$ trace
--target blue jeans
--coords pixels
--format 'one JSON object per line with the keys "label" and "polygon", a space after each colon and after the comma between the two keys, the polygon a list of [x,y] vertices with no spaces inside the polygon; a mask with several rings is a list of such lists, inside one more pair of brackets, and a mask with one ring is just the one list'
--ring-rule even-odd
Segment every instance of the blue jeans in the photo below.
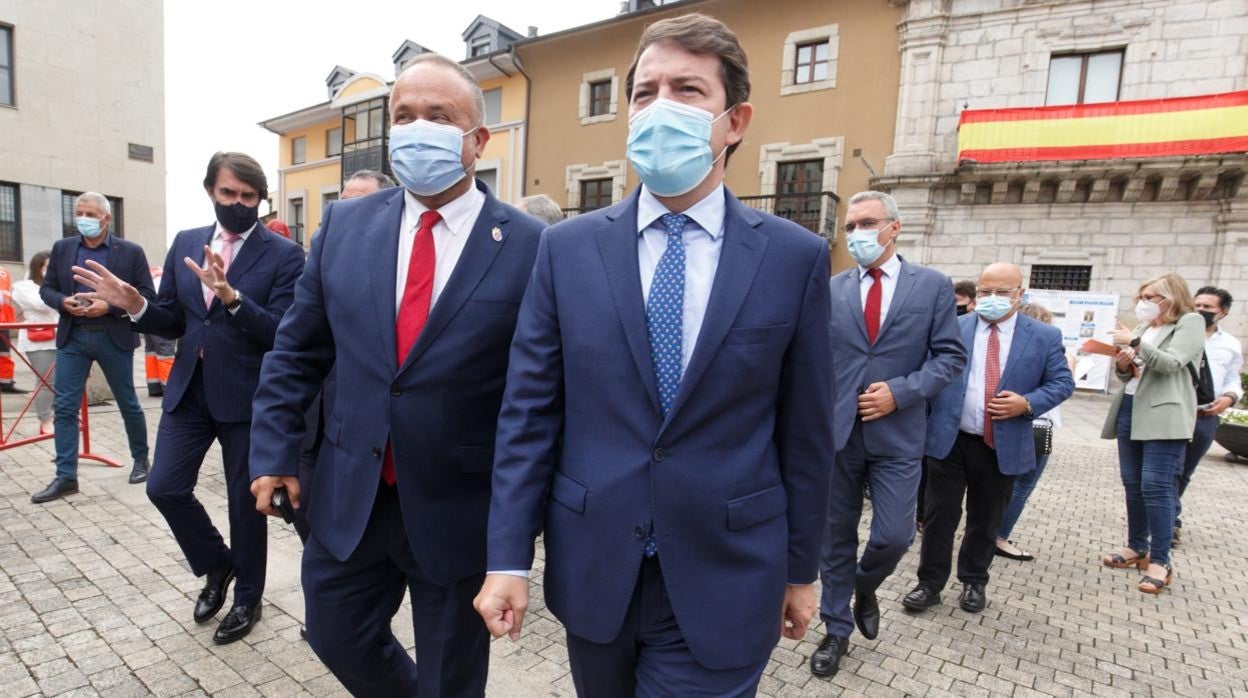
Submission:
{"label": "blue jeans", "polygon": [[89,331],[74,326],[65,345],[57,350],[55,377],[54,421],[56,460],[56,477],[64,479],[76,480],[79,442],[79,413],[83,394],[92,362],[97,363],[103,372],[120,410],[128,439],[131,455],[134,460],[146,460],[148,456],[146,421],[135,391],[133,373],[133,349],[125,350],[117,348],[106,331]]}
{"label": "blue jeans", "polygon": [[1132,396],[1124,396],[1116,422],[1121,477],[1124,485],[1128,524],[1128,548],[1138,552],[1150,552],[1153,564],[1169,564],[1175,514],[1175,478],[1179,471],[1188,440],[1154,440],[1142,441],[1130,439]]}
{"label": "blue jeans", "polygon": [[1049,455],[1038,455],[1035,468],[1029,472],[1016,476],[1010,501],[1005,510],[1002,521],[997,534],[997,538],[1009,539],[1014,526],[1021,515],[1030,496],[1036,487],[1049,459]]}
{"label": "blue jeans", "polygon": [[1197,466],[1212,444],[1215,432],[1220,422],[1220,417],[1216,415],[1197,417],[1192,440],[1187,444],[1181,472],[1177,474],[1175,481],[1176,489],[1176,510],[1174,528],[1181,528],[1182,503],[1181,498],[1190,482]]}

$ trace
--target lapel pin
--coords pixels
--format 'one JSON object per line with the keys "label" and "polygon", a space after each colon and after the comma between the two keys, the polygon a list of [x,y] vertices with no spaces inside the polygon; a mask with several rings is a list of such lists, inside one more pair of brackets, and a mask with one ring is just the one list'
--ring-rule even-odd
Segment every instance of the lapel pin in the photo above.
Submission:
{"label": "lapel pin", "polygon": [[503,236],[502,232],[499,227],[494,227],[491,232],[492,237],[495,242],[501,242]]}

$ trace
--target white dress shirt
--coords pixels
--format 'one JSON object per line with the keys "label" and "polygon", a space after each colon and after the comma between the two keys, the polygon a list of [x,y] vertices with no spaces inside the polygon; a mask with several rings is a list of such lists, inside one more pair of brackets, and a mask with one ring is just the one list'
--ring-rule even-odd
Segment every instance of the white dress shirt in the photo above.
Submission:
{"label": "white dress shirt", "polygon": [[[883,284],[881,291],[880,327],[883,327],[893,298],[901,266],[901,259],[894,252],[884,264],[879,267],[883,273],[879,282]],[[868,269],[859,265],[857,269],[860,279],[860,298],[863,310],[865,314],[868,292],[875,282],[870,275]]]}
{"label": "white dress shirt", "polygon": [[1240,376],[1244,361],[1241,342],[1220,328],[1207,338],[1205,349],[1216,397],[1227,395],[1234,397],[1234,406],[1244,397]]}
{"label": "white dress shirt", "polygon": [[[210,241],[210,249],[215,253],[220,255],[226,243],[222,235],[226,231],[218,221],[215,227],[214,234]],[[257,223],[240,235],[238,239],[231,243],[231,264],[236,260],[251,233],[255,230]],[[145,315],[148,304],[145,298],[143,306],[138,312],[130,316],[131,321],[137,322]],[[211,289],[205,284],[201,282],[201,290],[205,293],[212,293]],[[227,310],[231,315],[236,314],[241,307],[236,307],[231,310]]]}
{"label": "white dress shirt", "polygon": [[[466,193],[437,209],[442,218],[432,229],[435,252],[435,269],[430,304],[432,310],[452,273],[458,261],[485,202],[485,195],[473,185]],[[402,215],[396,266],[395,308],[397,317],[406,285],[409,263],[421,214],[428,210],[409,190],[404,192],[405,207]]]}
{"label": "white dress shirt", "polygon": [[[991,324],[980,317],[977,321],[973,349],[970,361],[968,380],[959,427],[961,431],[982,436],[984,431],[985,409],[985,375],[987,346]],[[1013,332],[1017,324],[1018,313],[1014,312],[1009,318],[997,322],[999,350],[999,366],[1002,377],[1005,373],[1007,361],[1012,342]]]}
{"label": "white dress shirt", "polygon": [[[682,374],[687,368],[704,320],[721,252],[724,232],[725,194],[722,184],[683,213],[692,220],[686,224],[683,235],[686,261],[684,297],[682,317]],[[643,298],[647,299],[658,262],[667,247],[666,230],[661,220],[662,216],[670,212],[643,184],[639,195],[637,218],[639,267]]]}

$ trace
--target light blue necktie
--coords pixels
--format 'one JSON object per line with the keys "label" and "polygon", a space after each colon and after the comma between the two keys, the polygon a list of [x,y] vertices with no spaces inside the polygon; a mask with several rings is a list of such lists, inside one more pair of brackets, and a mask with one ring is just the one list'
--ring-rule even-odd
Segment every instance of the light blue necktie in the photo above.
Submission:
{"label": "light blue necktie", "polygon": [[657,379],[662,413],[666,416],[678,391],[682,377],[682,336],[686,262],[683,232],[689,219],[686,215],[668,213],[661,217],[666,233],[667,246],[656,267],[647,302],[647,325],[652,360]]}

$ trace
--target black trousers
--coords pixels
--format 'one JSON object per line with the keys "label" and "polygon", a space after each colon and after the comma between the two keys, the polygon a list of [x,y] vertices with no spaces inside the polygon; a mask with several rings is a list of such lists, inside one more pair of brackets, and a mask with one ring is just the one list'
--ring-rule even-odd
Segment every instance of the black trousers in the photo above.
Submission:
{"label": "black trousers", "polygon": [[948,582],[951,570],[954,538],[962,516],[963,495],[966,499],[966,530],[958,553],[957,578],[964,584],[987,584],[989,577],[988,571],[994,556],[996,535],[1013,489],[1014,477],[1001,474],[998,467],[996,452],[985,444],[981,436],[959,432],[953,448],[946,459],[929,458],[926,488],[923,537],[918,574],[919,585],[934,591],[941,591]]}

